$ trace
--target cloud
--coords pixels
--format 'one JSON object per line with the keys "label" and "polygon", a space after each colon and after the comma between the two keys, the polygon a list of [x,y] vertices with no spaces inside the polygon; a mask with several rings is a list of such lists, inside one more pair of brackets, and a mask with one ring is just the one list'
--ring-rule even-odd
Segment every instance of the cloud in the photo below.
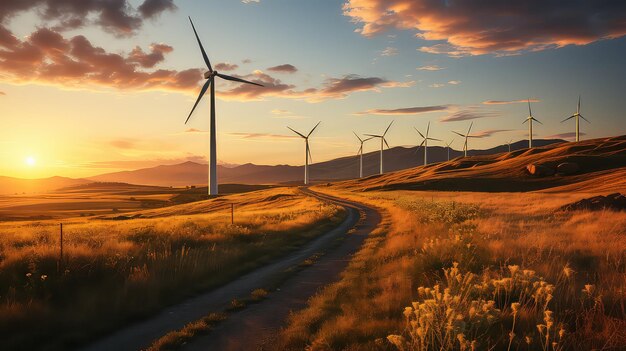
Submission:
{"label": "cloud", "polygon": [[458,85],[462,83],[461,81],[456,80],[455,80],[448,81],[448,84],[451,85]]}
{"label": "cloud", "polygon": [[270,111],[272,112],[271,113],[275,115],[284,115],[291,114],[291,112],[287,110],[281,109],[274,109]]}
{"label": "cloud", "polygon": [[447,105],[438,105],[436,106],[429,106],[415,107],[392,109],[375,109],[354,113],[357,115],[412,115],[431,112],[436,112],[445,111],[450,107]]}
{"label": "cloud", "polygon": [[185,129],[184,133],[202,133],[200,134],[208,133],[207,131],[203,131],[195,128],[190,128],[186,130]]}
{"label": "cloud", "polygon": [[445,86],[447,84],[441,83],[436,83],[429,85],[429,87],[434,88],[440,88]]}
{"label": "cloud", "polygon": [[[491,100],[483,101],[482,104],[487,105],[501,105],[508,104],[523,103],[527,103],[529,100],[527,99],[521,99],[519,100]],[[542,100],[536,99],[530,99],[530,103],[531,102],[539,102]]]}
{"label": "cloud", "polygon": [[136,149],[137,147],[138,141],[134,139],[117,139],[109,142],[110,145],[116,148],[121,149],[127,150]]}
{"label": "cloud", "polygon": [[555,1],[531,0],[516,2],[492,0],[436,1],[424,0],[347,0],[343,7],[343,13],[359,26],[357,31],[368,38],[391,29],[411,30],[416,32],[418,37],[430,41],[446,41],[435,45],[421,48],[423,52],[441,53],[453,56],[477,55],[490,53],[503,54],[512,54],[528,51],[536,51],[569,45],[585,45],[599,40],[616,38],[626,35],[626,1]]}
{"label": "cloud", "polygon": [[153,43],[150,47],[151,51],[149,54],[145,53],[138,45],[133,49],[129,55],[129,61],[138,63],[142,67],[147,68],[151,68],[165,60],[164,59],[164,55],[173,51],[173,47],[165,44],[159,44]]}
{"label": "cloud", "polygon": [[437,65],[425,65],[427,66],[422,66],[417,68],[417,70],[430,71],[437,71],[445,69],[446,68],[441,67]]}
{"label": "cloud", "polygon": [[[575,139],[576,135],[576,133],[574,132],[569,132],[565,133],[557,134],[545,137],[545,138],[550,139]],[[582,132],[580,132],[579,135],[582,136],[586,135],[586,133]]]}
{"label": "cloud", "polygon": [[235,70],[239,67],[237,64],[233,64],[226,62],[220,62],[215,65],[215,69],[219,71],[231,71]]}
{"label": "cloud", "polygon": [[77,165],[82,168],[99,169],[123,169],[134,170],[144,168],[155,167],[161,165],[173,165],[186,162],[207,163],[205,156],[195,155],[190,155],[185,157],[169,158],[140,159],[134,160],[117,160],[103,161],[89,162]]}
{"label": "cloud", "polygon": [[135,10],[127,0],[7,0],[2,0],[0,4],[0,24],[4,24],[9,19],[23,12],[34,10],[37,15],[47,23],[52,23],[56,30],[76,29],[91,23],[95,24],[107,31],[119,36],[127,36],[135,34],[142,25],[145,19],[153,18],[166,11],[174,11],[176,7],[171,0],[146,0]]}
{"label": "cloud", "polygon": [[2,91],[0,91],[0,96],[6,96],[6,93]]}
{"label": "cloud", "polygon": [[260,0],[241,0],[241,2],[245,4],[260,3]]}
{"label": "cloud", "polygon": [[243,59],[242,62],[244,64],[248,64],[252,63],[252,60],[250,59]]}
{"label": "cloud", "polygon": [[329,78],[323,82],[322,86],[318,88],[310,88],[302,90],[296,90],[295,85],[284,83],[280,80],[269,75],[261,71],[256,71],[249,75],[241,77],[256,83],[263,84],[263,88],[247,84],[240,84],[231,89],[220,92],[220,97],[228,99],[245,100],[261,100],[266,97],[276,97],[296,99],[301,99],[310,102],[319,102],[331,99],[344,99],[349,95],[356,92],[374,91],[379,92],[381,88],[407,87],[412,86],[414,82],[404,82],[390,81],[383,78],[375,77],[361,77],[357,75],[347,75],[341,78]]}
{"label": "cloud", "polygon": [[199,69],[189,69],[181,71],[160,69],[150,69],[164,60],[164,55],[174,50],[169,45],[153,43],[148,54],[138,46],[128,54],[108,52],[104,49],[93,45],[86,37],[79,35],[67,39],[60,32],[45,28],[40,28],[22,40],[5,40],[0,51],[0,69],[4,74],[3,81],[16,84],[33,83],[85,88],[94,87],[112,87],[118,89],[187,91],[196,88],[202,73]]}
{"label": "cloud", "polygon": [[484,118],[499,117],[500,115],[497,111],[484,110],[479,107],[475,106],[469,106],[469,107],[454,112],[440,119],[440,122],[450,122],[470,120]]}
{"label": "cloud", "polygon": [[270,67],[266,70],[273,72],[286,73],[294,73],[298,71],[298,69],[294,66],[290,64],[284,64],[282,65],[281,65]]}
{"label": "cloud", "polygon": [[173,11],[177,9],[177,7],[172,0],[146,0],[143,4],[138,7],[139,12],[146,18],[152,18],[166,11]]}
{"label": "cloud", "polygon": [[474,134],[472,134],[473,137],[478,138],[484,138],[489,137],[495,134],[505,132],[512,131],[514,130],[508,129],[493,129],[489,130],[485,130],[479,131]]}
{"label": "cloud", "polygon": [[251,133],[231,132],[233,133],[228,133],[229,135],[237,137],[244,139],[266,139],[273,140],[290,139],[299,138],[298,136],[273,134],[263,133]]}
{"label": "cloud", "polygon": [[393,56],[398,55],[399,52],[397,48],[393,47],[388,47],[381,51],[381,56]]}

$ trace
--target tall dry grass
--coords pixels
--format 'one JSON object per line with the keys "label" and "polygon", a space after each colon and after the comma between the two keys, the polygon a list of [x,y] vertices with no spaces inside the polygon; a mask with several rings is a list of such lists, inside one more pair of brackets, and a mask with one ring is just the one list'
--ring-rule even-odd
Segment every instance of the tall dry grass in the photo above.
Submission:
{"label": "tall dry grass", "polygon": [[[165,306],[230,280],[299,246],[335,225],[344,215],[340,209],[305,196],[292,189],[275,189],[168,208],[142,212],[155,218],[119,221],[75,219],[68,221],[64,227],[64,258],[59,267],[58,224],[47,222],[4,223],[0,225],[0,349],[68,349],[132,320],[151,314]],[[235,213],[235,224],[231,226],[229,206],[216,206],[215,202],[228,204],[236,198],[239,204]]]}
{"label": "tall dry grass", "polygon": [[312,298],[307,308],[292,315],[277,344],[277,349],[350,350],[614,350],[626,348],[626,212],[590,212],[559,213],[554,210],[577,196],[568,195],[456,193],[398,192],[379,193],[343,193],[339,194],[383,208],[385,220],[379,231],[369,238],[363,248],[353,259],[339,282],[331,285]]}

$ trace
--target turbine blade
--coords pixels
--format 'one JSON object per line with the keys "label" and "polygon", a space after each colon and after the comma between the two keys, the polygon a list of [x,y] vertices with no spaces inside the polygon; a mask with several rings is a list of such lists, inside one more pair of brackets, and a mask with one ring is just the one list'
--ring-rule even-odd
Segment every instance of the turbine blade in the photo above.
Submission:
{"label": "turbine blade", "polygon": [[533,120],[543,125],[543,123],[535,118],[533,116],[532,119]]}
{"label": "turbine blade", "polygon": [[206,92],[210,85],[212,81],[212,79],[210,79],[206,81],[202,88],[194,105],[185,122],[186,125],[188,121],[193,113],[199,102],[202,98],[203,96]]}
{"label": "turbine blade", "polygon": [[438,141],[442,141],[442,140],[434,138],[428,138],[428,140]]}
{"label": "turbine blade", "polygon": [[394,123],[393,119],[392,121],[386,129],[384,133],[381,135],[385,136],[388,131],[393,123]]}
{"label": "turbine blade", "polygon": [[210,71],[213,71],[210,61],[204,49],[196,30],[192,20],[191,21],[191,17],[189,17],[190,22],[201,51],[205,63]]}
{"label": "turbine blade", "polygon": [[383,138],[383,140],[388,149],[390,148],[390,147],[385,138]]}
{"label": "turbine blade", "polygon": [[589,123],[591,123],[591,122],[581,115],[579,113],[579,115],[581,118]]}
{"label": "turbine blade", "polygon": [[235,77],[219,73],[216,75],[226,80],[239,82],[243,83],[250,84],[258,86],[263,87],[263,85],[245,80],[240,78]]}
{"label": "turbine blade", "polygon": [[427,138],[428,138],[430,126],[430,122],[429,120],[427,127],[426,139]]}
{"label": "turbine blade", "polygon": [[528,106],[529,112],[529,116],[532,116],[531,106],[530,103],[530,99],[528,99]]}
{"label": "turbine blade", "polygon": [[531,117],[527,118],[521,123],[523,124],[528,122],[530,118]]}
{"label": "turbine blade", "polygon": [[575,117],[575,115],[571,115],[573,116],[568,117],[565,119],[560,122],[562,123],[566,121]]}
{"label": "turbine blade", "polygon": [[308,150],[308,154],[310,163],[313,163],[312,157],[310,149],[310,147],[306,150]]}
{"label": "turbine blade", "polygon": [[419,144],[416,149],[415,154],[417,154],[422,146],[424,145],[425,141],[426,140],[422,141],[423,142]]}
{"label": "turbine blade", "polygon": [[425,138],[423,134],[416,128],[414,126],[414,128],[419,135],[423,138]]}
{"label": "turbine blade", "polygon": [[320,120],[315,126],[309,133],[307,136],[307,138],[310,136],[319,125],[321,122]]}
{"label": "turbine blade", "polygon": [[358,155],[362,154],[363,149],[363,145],[362,144],[357,152],[357,156]]}
{"label": "turbine blade", "polygon": [[362,144],[363,142],[363,141],[353,130],[353,133]]}
{"label": "turbine blade", "polygon": [[291,128],[292,127],[287,126],[288,130],[289,129],[303,138],[306,139],[306,137],[302,134]]}
{"label": "turbine blade", "polygon": [[472,121],[469,128],[468,129],[467,135],[469,135],[472,127],[473,125],[473,121]]}
{"label": "turbine blade", "polygon": [[374,138],[375,137],[370,137],[365,139],[361,142],[365,142]]}
{"label": "turbine blade", "polygon": [[464,138],[466,137],[466,136],[462,134],[455,131],[451,131],[454,133]]}
{"label": "turbine blade", "polygon": [[580,111],[581,97],[579,94],[579,96],[577,108],[577,113],[581,112]]}
{"label": "turbine blade", "polygon": [[365,134],[364,135],[372,137],[369,139],[374,138],[380,138],[383,136],[379,135]]}

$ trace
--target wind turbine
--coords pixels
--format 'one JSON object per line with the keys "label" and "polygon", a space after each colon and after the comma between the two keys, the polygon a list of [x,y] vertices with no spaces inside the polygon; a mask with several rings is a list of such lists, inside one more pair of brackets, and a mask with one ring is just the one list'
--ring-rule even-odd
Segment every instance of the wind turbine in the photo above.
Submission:
{"label": "wind turbine", "polygon": [[464,148],[463,146],[464,153],[464,157],[467,157],[468,145],[468,138],[477,137],[475,136],[470,136],[469,134],[473,125],[473,122],[471,122],[471,123],[466,134],[462,134],[455,131],[452,132],[464,138]]}
{"label": "wind turbine", "polygon": [[455,139],[453,138],[450,142],[446,144],[447,154],[447,159],[449,162],[450,158],[450,146],[454,141]]}
{"label": "wind turbine", "polygon": [[363,178],[363,143],[367,141],[373,139],[373,137],[362,139],[354,132],[353,131],[354,134],[360,142],[360,147],[356,155],[360,157],[360,159],[359,178]]}
{"label": "wind turbine", "polygon": [[511,146],[512,140],[510,140],[507,142],[508,147],[508,151],[510,154],[511,150]]}
{"label": "wind turbine", "polygon": [[580,127],[579,118],[581,118],[590,123],[587,119],[580,114],[580,109],[581,99],[579,94],[579,98],[576,113],[569,117],[563,120],[561,123],[573,118],[576,118],[576,142],[580,141]]}
{"label": "wind turbine", "polygon": [[530,101],[528,98],[528,103],[529,115],[524,121],[523,123],[529,122],[529,148],[532,148],[533,128],[532,123],[533,125],[533,121],[535,121],[541,124],[543,124],[543,123],[533,117],[531,109]]}
{"label": "wind turbine", "polygon": [[206,81],[202,87],[198,97],[194,105],[185,122],[186,125],[195,109],[209,87],[210,87],[210,101],[211,105],[210,110],[210,147],[209,168],[208,191],[209,195],[218,195],[217,166],[216,133],[215,102],[215,77],[219,77],[226,80],[250,84],[263,87],[262,85],[239,78],[219,73],[213,69],[197,33],[191,18],[189,17],[190,22],[202,54],[205,63],[208,69],[203,76]]}
{"label": "wind turbine", "polygon": [[441,141],[440,139],[432,138],[429,137],[429,134],[430,122],[428,122],[428,123],[427,129],[425,137],[417,128],[414,127],[414,128],[420,136],[424,139],[420,145],[419,144],[418,149],[423,145],[424,145],[424,165],[428,164],[427,160],[428,140],[437,141]]}
{"label": "wind turbine", "polygon": [[312,160],[309,144],[309,138],[313,132],[318,126],[321,122],[320,120],[315,126],[306,136],[291,128],[292,127],[286,127],[304,139],[306,147],[305,148],[305,167],[304,180],[304,184],[307,185],[309,184],[309,171],[308,173],[309,160]]}
{"label": "wind turbine", "polygon": [[380,138],[381,142],[380,157],[380,174],[383,174],[383,148],[385,144],[389,149],[389,146],[385,138],[386,133],[387,133],[394,121],[392,121],[386,129],[382,135],[378,135],[366,134],[364,135],[374,138]]}

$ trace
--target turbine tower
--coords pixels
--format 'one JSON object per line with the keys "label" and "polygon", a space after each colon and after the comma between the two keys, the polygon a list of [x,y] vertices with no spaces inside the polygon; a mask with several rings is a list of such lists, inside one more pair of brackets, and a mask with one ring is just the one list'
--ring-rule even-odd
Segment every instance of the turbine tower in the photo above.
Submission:
{"label": "turbine tower", "polygon": [[386,129],[382,135],[378,135],[366,134],[364,135],[374,138],[380,138],[381,142],[380,155],[380,173],[378,174],[383,174],[383,153],[384,145],[386,145],[388,149],[390,147],[389,146],[385,138],[385,136],[390,128],[394,121],[392,121]]}
{"label": "turbine tower", "polygon": [[311,135],[321,122],[320,120],[315,126],[306,136],[291,128],[292,127],[286,127],[301,137],[305,140],[305,164],[304,181],[304,185],[308,185],[309,183],[309,173],[308,168],[309,164],[309,160],[312,160],[309,144],[309,138]]}
{"label": "turbine tower", "polygon": [[511,150],[511,146],[512,140],[510,140],[507,142],[508,147],[508,151],[510,154]]}
{"label": "turbine tower", "polygon": [[450,142],[446,144],[447,154],[447,159],[449,162],[450,158],[450,146],[454,141],[455,139],[453,138]]}
{"label": "turbine tower", "polygon": [[543,123],[533,117],[531,109],[530,100],[531,99],[528,99],[528,103],[529,115],[524,121],[523,123],[529,122],[529,148],[532,148],[533,128],[533,121],[535,121],[541,124],[543,124]]}
{"label": "turbine tower", "polygon": [[463,148],[464,152],[464,157],[467,157],[468,145],[468,138],[477,137],[475,136],[470,136],[469,134],[473,125],[473,122],[471,122],[471,123],[466,134],[462,134],[455,131],[452,132],[464,138],[464,144]]}
{"label": "turbine tower", "polygon": [[185,122],[186,125],[195,109],[209,87],[210,87],[210,149],[208,181],[208,195],[218,195],[217,165],[216,134],[215,101],[215,77],[219,77],[226,80],[250,84],[263,87],[261,84],[255,83],[239,78],[219,73],[213,69],[197,33],[191,18],[189,17],[190,22],[202,54],[205,63],[208,69],[203,76],[206,81],[202,87],[198,97],[194,105]]}
{"label": "turbine tower", "polygon": [[414,128],[420,136],[424,139],[420,145],[418,146],[418,150],[423,144],[424,146],[424,165],[425,167],[428,163],[427,159],[428,143],[429,140],[436,141],[441,141],[440,139],[432,138],[429,137],[429,134],[430,122],[428,122],[428,123],[427,129],[425,137],[417,128],[414,127]]}
{"label": "turbine tower", "polygon": [[359,177],[359,178],[363,178],[363,143],[369,140],[374,138],[373,137],[362,139],[354,132],[353,132],[355,136],[356,136],[360,143],[360,147],[356,155],[360,157]]}
{"label": "turbine tower", "polygon": [[581,98],[579,94],[577,109],[576,113],[569,117],[563,120],[561,123],[573,118],[576,118],[576,142],[580,141],[580,126],[579,119],[581,118],[587,122],[590,123],[587,119],[580,114],[580,110]]}

